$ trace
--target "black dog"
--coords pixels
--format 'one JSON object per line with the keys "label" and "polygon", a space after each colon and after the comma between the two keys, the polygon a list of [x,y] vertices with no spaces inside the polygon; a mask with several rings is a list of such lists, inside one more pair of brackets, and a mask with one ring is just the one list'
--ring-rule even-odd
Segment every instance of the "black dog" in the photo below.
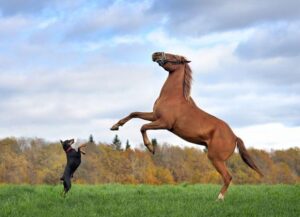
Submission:
{"label": "black dog", "polygon": [[71,186],[71,177],[72,179],[74,173],[79,166],[81,162],[81,153],[85,154],[86,153],[82,151],[81,148],[86,146],[86,144],[83,144],[78,147],[78,151],[77,151],[71,146],[74,142],[74,139],[69,139],[71,140],[60,141],[65,152],[66,152],[67,160],[67,164],[65,168],[63,176],[59,179],[62,181],[63,181],[64,188],[63,195],[65,196],[68,191],[70,190]]}

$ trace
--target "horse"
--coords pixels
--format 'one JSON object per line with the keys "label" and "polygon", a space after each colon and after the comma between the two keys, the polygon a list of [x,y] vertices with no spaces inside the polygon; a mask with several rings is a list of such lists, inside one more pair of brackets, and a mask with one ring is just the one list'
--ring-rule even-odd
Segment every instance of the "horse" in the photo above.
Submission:
{"label": "horse", "polygon": [[157,130],[164,129],[169,131],[189,142],[196,144],[205,146],[207,149],[207,155],[212,164],[222,177],[223,181],[223,185],[218,195],[217,200],[223,200],[232,178],[225,163],[232,154],[237,146],[241,157],[244,162],[261,176],[263,175],[250,156],[242,140],[234,134],[232,130],[226,122],[204,111],[198,107],[190,95],[192,80],[192,71],[189,65],[190,61],[183,56],[176,55],[162,52],[156,52],[152,54],[152,61],[157,63],[161,67],[169,73],[168,77],[161,90],[159,97],[155,102],[152,112],[134,112],[119,121],[111,127],[111,130],[117,130],[127,122],[133,118],[139,118],[150,122],[142,126],[140,130],[143,138],[144,144],[151,153],[155,154],[155,146],[152,145],[147,135],[147,130]]}

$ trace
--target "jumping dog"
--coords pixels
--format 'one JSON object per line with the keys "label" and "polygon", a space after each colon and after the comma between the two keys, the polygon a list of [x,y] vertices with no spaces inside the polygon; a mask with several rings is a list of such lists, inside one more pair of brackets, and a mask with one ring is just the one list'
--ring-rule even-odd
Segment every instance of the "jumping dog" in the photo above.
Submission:
{"label": "jumping dog", "polygon": [[72,179],[74,173],[79,166],[81,162],[81,153],[84,154],[86,153],[80,149],[86,146],[86,144],[83,144],[78,147],[78,150],[74,149],[72,146],[73,143],[74,145],[74,139],[69,139],[71,140],[66,140],[64,141],[60,140],[62,147],[66,154],[67,159],[67,163],[65,167],[65,169],[63,175],[60,179],[63,183],[64,189],[62,193],[64,197],[69,190],[70,190],[71,186],[71,177]]}

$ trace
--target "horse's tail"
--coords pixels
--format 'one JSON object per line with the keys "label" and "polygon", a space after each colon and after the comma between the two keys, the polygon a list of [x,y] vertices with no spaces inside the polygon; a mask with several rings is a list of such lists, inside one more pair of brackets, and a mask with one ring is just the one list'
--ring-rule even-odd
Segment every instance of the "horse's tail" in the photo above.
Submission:
{"label": "horse's tail", "polygon": [[262,177],[263,177],[263,174],[262,173],[255,164],[254,161],[253,161],[245,147],[245,146],[242,140],[241,140],[238,136],[236,141],[239,152],[240,155],[242,159],[248,166],[254,170]]}

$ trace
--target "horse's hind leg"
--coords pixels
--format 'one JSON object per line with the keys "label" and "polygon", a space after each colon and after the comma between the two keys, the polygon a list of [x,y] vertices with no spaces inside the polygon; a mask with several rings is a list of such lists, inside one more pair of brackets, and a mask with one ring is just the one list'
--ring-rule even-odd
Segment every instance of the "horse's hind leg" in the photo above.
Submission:
{"label": "horse's hind leg", "polygon": [[225,161],[219,160],[211,159],[211,161],[213,165],[220,174],[222,177],[224,183],[218,196],[217,200],[224,200],[224,196],[229,186],[232,179],[231,175],[229,173],[227,168],[225,164]]}
{"label": "horse's hind leg", "polygon": [[127,122],[133,118],[139,118],[144,120],[153,121],[155,120],[153,112],[134,112],[124,118],[120,120],[115,124],[111,127],[111,130],[118,130],[120,125],[121,126],[122,126]]}

